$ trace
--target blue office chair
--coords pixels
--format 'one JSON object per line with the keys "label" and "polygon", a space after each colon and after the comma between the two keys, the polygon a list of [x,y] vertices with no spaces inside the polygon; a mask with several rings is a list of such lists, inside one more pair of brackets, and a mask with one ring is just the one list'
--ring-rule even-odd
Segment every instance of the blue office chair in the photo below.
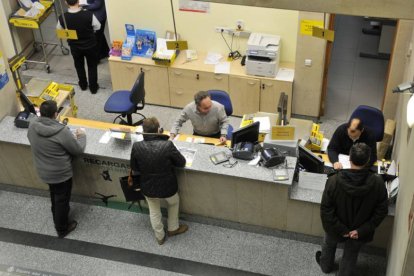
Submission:
{"label": "blue office chair", "polygon": [[[210,95],[211,99],[217,102],[218,102],[224,106],[225,110],[227,116],[231,116],[233,112],[233,110],[231,100],[229,95],[227,92],[220,90],[207,90]],[[225,137],[229,140],[231,139],[233,131],[233,127],[229,124],[228,128],[227,137]]]}
{"label": "blue office chair", "polygon": [[[146,117],[142,114],[136,111],[141,110],[145,107],[145,99],[144,76],[144,71],[139,74],[131,90],[132,91],[126,90],[115,91],[108,99],[105,104],[104,108],[105,112],[110,113],[116,113],[120,114],[114,119],[113,123],[115,123],[117,119],[120,119],[120,124],[135,126],[140,125]],[[132,120],[132,114],[136,114],[141,115],[142,119],[134,123]],[[128,117],[126,121],[122,118]]]}
{"label": "blue office chair", "polygon": [[384,117],[382,111],[376,108],[364,105],[360,105],[355,109],[351,115],[350,119],[356,118],[360,118],[362,121],[365,127],[370,130],[373,134],[377,142],[382,141],[384,133]]}

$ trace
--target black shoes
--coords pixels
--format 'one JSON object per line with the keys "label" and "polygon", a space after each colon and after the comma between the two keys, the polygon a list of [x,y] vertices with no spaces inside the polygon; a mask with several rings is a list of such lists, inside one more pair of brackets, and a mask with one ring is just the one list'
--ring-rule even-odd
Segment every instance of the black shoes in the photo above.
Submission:
{"label": "black shoes", "polygon": [[315,255],[316,262],[317,262],[320,267],[320,263],[321,251],[317,251]]}
{"label": "black shoes", "polygon": [[89,86],[90,91],[92,94],[96,94],[99,88],[99,84],[97,84],[96,87],[93,87]]}
{"label": "black shoes", "polygon": [[84,91],[88,88],[88,84],[87,83],[85,84],[81,84],[79,81],[78,83],[82,91]]}
{"label": "black shoes", "polygon": [[325,269],[325,270],[321,267],[320,260],[322,252],[321,251],[317,251],[315,255],[315,257],[316,261],[321,268],[321,270],[325,273],[329,273],[333,271],[335,271],[339,269],[339,265],[335,263],[333,266],[333,268],[329,270],[329,271]]}
{"label": "black shoes", "polygon": [[78,221],[73,221],[69,222],[67,230],[62,232],[58,232],[58,238],[62,238],[61,239],[68,235],[71,232],[76,228],[78,223],[76,222]]}

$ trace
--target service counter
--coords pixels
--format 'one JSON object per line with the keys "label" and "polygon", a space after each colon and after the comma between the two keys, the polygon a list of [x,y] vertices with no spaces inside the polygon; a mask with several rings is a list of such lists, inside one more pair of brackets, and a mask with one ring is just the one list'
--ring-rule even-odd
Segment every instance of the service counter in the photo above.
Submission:
{"label": "service counter", "polygon": [[[287,157],[288,164],[289,180],[274,182],[271,170],[263,167],[249,166],[247,161],[238,160],[237,165],[232,168],[227,168],[221,165],[214,165],[209,159],[210,154],[221,151],[230,151],[226,148],[178,141],[174,141],[177,147],[193,148],[196,152],[192,166],[176,170],[179,184],[180,204],[181,211],[185,213],[278,229],[316,236],[323,236],[323,231],[320,219],[320,198],[323,191],[307,191],[299,188],[293,180],[294,168],[297,160],[293,157]],[[85,127],[87,136],[87,143],[84,155],[74,159],[74,179],[73,194],[90,197],[95,197],[95,193],[106,195],[117,195],[109,200],[124,202],[125,200],[119,182],[119,177],[128,175],[131,146],[132,142],[112,139],[106,144],[98,142],[107,130]],[[27,129],[14,128],[13,117],[7,116],[0,123],[0,183],[40,189],[48,188],[37,176],[33,163],[29,142],[27,138]],[[385,249],[392,229],[393,217],[388,216],[377,233],[373,244]]]}

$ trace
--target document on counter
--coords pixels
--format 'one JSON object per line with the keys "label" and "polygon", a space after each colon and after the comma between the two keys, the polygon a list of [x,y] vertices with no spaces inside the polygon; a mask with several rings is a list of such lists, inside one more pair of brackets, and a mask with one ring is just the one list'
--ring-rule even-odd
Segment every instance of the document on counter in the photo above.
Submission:
{"label": "document on counter", "polygon": [[230,72],[230,62],[221,62],[215,65],[215,73],[218,74],[229,74]]}
{"label": "document on counter", "polygon": [[323,174],[312,173],[310,172],[301,171],[300,170],[299,175],[298,187],[306,189],[323,191],[324,190],[327,179],[327,175]]}
{"label": "document on counter", "polygon": [[221,54],[212,52],[208,52],[208,53],[204,61],[205,64],[212,64],[214,65],[219,63],[223,56]]}
{"label": "document on counter", "polygon": [[196,149],[186,148],[178,148],[178,149],[183,156],[185,157],[186,161],[186,167],[191,167],[194,160],[194,158],[196,153]]}
{"label": "document on counter", "polygon": [[99,141],[99,143],[106,144],[108,144],[111,138],[111,133],[110,131],[106,131],[102,136]]}
{"label": "document on counter", "polygon": [[280,68],[276,76],[276,80],[287,81],[293,81],[294,77],[294,71],[293,69],[285,68]]}

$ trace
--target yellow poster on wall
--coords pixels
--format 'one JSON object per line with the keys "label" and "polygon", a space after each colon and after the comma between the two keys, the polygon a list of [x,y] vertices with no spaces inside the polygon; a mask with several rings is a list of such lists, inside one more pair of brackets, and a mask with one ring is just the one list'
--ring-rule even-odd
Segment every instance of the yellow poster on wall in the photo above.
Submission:
{"label": "yellow poster on wall", "polygon": [[303,35],[307,35],[312,36],[313,27],[325,28],[324,27],[324,25],[323,20],[301,20],[300,27],[300,33]]}

